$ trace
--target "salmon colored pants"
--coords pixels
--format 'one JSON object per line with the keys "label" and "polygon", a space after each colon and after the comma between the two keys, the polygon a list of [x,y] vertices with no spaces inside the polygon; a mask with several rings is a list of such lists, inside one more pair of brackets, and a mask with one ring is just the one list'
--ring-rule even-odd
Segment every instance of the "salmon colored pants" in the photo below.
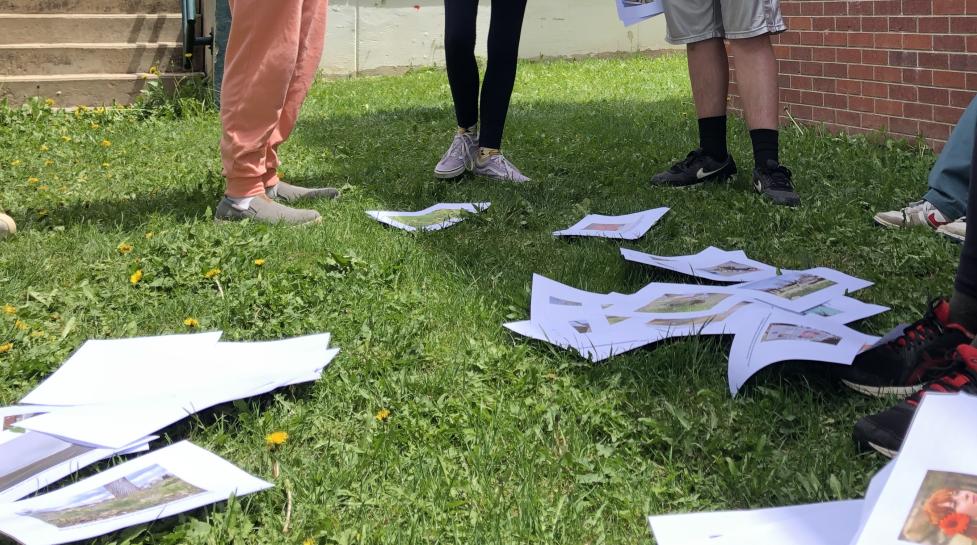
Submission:
{"label": "salmon colored pants", "polygon": [[230,0],[232,23],[226,54],[221,101],[221,115],[223,130],[221,141],[221,156],[227,184],[226,195],[235,198],[256,196],[278,183],[277,170],[280,164],[277,151],[293,130],[301,107],[318,70],[324,46],[328,0]]}

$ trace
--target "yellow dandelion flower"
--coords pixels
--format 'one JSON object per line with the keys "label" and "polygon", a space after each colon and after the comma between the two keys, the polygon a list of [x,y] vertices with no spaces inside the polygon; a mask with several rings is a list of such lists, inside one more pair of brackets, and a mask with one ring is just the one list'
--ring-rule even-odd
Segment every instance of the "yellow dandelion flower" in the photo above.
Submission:
{"label": "yellow dandelion flower", "polygon": [[282,431],[278,431],[270,434],[265,437],[266,444],[271,447],[278,446],[283,444],[288,441],[289,436],[287,432]]}
{"label": "yellow dandelion flower", "polygon": [[254,260],[254,265],[260,267],[264,266],[266,264],[266,260],[261,258]]}
{"label": "yellow dandelion flower", "polygon": [[190,317],[187,318],[182,321],[184,325],[189,328],[195,328],[199,327],[199,322],[197,319]]}
{"label": "yellow dandelion flower", "polygon": [[23,163],[22,162],[22,161],[18,159],[16,160],[11,161],[11,166],[17,166]]}
{"label": "yellow dandelion flower", "polygon": [[7,304],[5,304],[2,308],[2,312],[5,314],[10,315],[14,315],[17,313],[17,309],[13,305]]}
{"label": "yellow dandelion flower", "polygon": [[49,147],[45,145],[41,145],[39,148],[39,151],[44,152],[45,152],[49,151]]}
{"label": "yellow dandelion flower", "polygon": [[72,138],[70,136],[64,135],[61,137],[63,142],[71,142],[72,140]]}
{"label": "yellow dandelion flower", "polygon": [[27,183],[32,185],[36,184],[40,182],[40,179],[36,177],[30,177],[27,179]]}
{"label": "yellow dandelion flower", "polygon": [[130,279],[130,284],[135,285],[139,283],[143,277],[143,271],[140,269],[131,274]]}
{"label": "yellow dandelion flower", "polygon": [[41,185],[37,187],[38,192],[39,191],[46,191],[50,188],[49,187],[48,185]]}
{"label": "yellow dandelion flower", "polygon": [[205,273],[204,276],[209,279],[212,279],[218,276],[221,272],[222,271],[218,268],[212,268]]}
{"label": "yellow dandelion flower", "polygon": [[315,545],[315,542],[312,538],[308,538],[303,541],[303,545]]}
{"label": "yellow dandelion flower", "polygon": [[391,414],[390,410],[386,408],[383,408],[377,412],[375,416],[375,420],[382,422],[388,420]]}
{"label": "yellow dandelion flower", "polygon": [[76,111],[81,112],[83,113],[88,111],[88,107],[83,105],[77,107]]}
{"label": "yellow dandelion flower", "polygon": [[91,123],[90,124],[90,128],[93,129],[97,129],[101,126],[97,123],[93,122]]}
{"label": "yellow dandelion flower", "polygon": [[94,112],[97,114],[104,114],[107,108],[99,106],[101,107],[95,107]]}
{"label": "yellow dandelion flower", "polygon": [[153,238],[155,235],[155,233],[151,231],[145,233],[144,238],[148,240],[149,239]]}
{"label": "yellow dandelion flower", "polygon": [[133,250],[133,246],[127,243],[123,242],[117,246],[117,250],[120,254],[124,255],[129,253]]}
{"label": "yellow dandelion flower", "polygon": [[148,73],[152,75],[160,75],[160,71],[157,66],[153,66],[149,68]]}
{"label": "yellow dandelion flower", "polygon": [[104,168],[107,169],[111,167],[111,164],[106,162],[105,162],[100,165]]}
{"label": "yellow dandelion flower", "polygon": [[14,346],[12,342],[6,342],[8,343],[0,344],[0,354],[8,352],[13,349],[13,345]]}
{"label": "yellow dandelion flower", "polygon": [[50,166],[54,164],[54,161],[50,159],[48,159],[44,161],[44,165],[46,166]]}
{"label": "yellow dandelion flower", "polygon": [[15,324],[15,328],[21,331],[24,331],[29,329],[29,325],[26,323],[20,320],[16,320],[14,326]]}
{"label": "yellow dandelion flower", "polygon": [[100,143],[101,146],[105,148],[108,148],[112,146],[112,142],[107,139],[103,139]]}

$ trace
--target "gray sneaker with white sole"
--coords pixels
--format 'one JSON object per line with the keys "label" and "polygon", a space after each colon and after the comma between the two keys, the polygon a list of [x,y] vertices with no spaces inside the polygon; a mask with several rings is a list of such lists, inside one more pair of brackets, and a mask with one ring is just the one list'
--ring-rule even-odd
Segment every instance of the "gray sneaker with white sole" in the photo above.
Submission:
{"label": "gray sneaker with white sole", "polygon": [[266,189],[266,194],[269,198],[286,202],[291,203],[302,200],[320,199],[337,199],[341,194],[339,190],[331,187],[315,188],[307,188],[296,186],[280,181],[279,183]]}
{"label": "gray sneaker with white sole", "polygon": [[509,161],[501,154],[493,154],[486,157],[479,156],[475,158],[473,172],[474,174],[501,181],[507,181],[521,183],[531,181],[531,179],[523,174]]}
{"label": "gray sneaker with white sole", "polygon": [[316,210],[298,209],[285,206],[274,201],[265,195],[258,195],[252,199],[247,209],[242,210],[234,206],[233,202],[225,196],[219,203],[215,212],[215,221],[241,221],[249,219],[256,222],[271,224],[292,225],[302,225],[321,222],[321,216]]}
{"label": "gray sneaker with white sole", "polygon": [[434,173],[435,177],[441,179],[450,179],[460,176],[467,170],[471,169],[479,148],[477,135],[473,136],[471,132],[457,132],[449,148],[436,166]]}

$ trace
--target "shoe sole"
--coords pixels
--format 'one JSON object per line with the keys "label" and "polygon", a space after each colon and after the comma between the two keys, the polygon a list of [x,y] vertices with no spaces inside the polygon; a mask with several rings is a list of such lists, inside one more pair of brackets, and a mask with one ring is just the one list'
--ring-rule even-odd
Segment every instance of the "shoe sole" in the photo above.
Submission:
{"label": "shoe sole", "polygon": [[651,180],[650,185],[658,187],[673,187],[678,188],[699,186],[708,183],[729,183],[736,175],[735,171],[734,173],[720,176],[719,175],[696,180],[688,183],[656,182]]}
{"label": "shoe sole", "polygon": [[919,391],[921,386],[900,387],[892,386],[868,386],[855,383],[842,379],[842,383],[850,389],[858,393],[871,397],[879,398],[898,397],[907,397]]}
{"label": "shoe sole", "polygon": [[953,234],[943,230],[937,229],[936,232],[940,235],[957,243],[965,243],[965,236],[963,237]]}
{"label": "shoe sole", "polygon": [[907,227],[900,223],[896,223],[890,222],[882,218],[878,215],[873,216],[873,221],[878,225],[884,228],[894,230],[903,229]]}
{"label": "shoe sole", "polygon": [[886,448],[871,442],[865,443],[873,450],[891,459],[895,457],[898,451]]}
{"label": "shoe sole", "polygon": [[247,220],[257,223],[264,223],[268,225],[277,226],[300,227],[312,225],[317,225],[322,223],[322,218],[321,216],[314,219],[300,223],[288,223],[280,221],[275,223],[263,222],[249,218],[234,219],[214,218],[214,222],[218,224],[235,223]]}
{"label": "shoe sole", "polygon": [[465,167],[461,167],[460,170],[452,171],[444,171],[446,172],[438,171],[434,171],[434,177],[438,179],[451,179],[456,178],[464,174],[468,169]]}

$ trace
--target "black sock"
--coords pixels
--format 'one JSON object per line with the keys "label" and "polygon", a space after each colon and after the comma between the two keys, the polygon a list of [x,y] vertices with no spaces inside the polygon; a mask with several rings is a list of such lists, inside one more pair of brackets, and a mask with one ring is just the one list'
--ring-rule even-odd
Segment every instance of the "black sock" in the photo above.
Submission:
{"label": "black sock", "polygon": [[977,299],[956,289],[950,301],[950,321],[960,325],[967,329],[971,333],[977,333]]}
{"label": "black sock", "polygon": [[764,167],[769,159],[779,164],[779,131],[771,129],[755,129],[750,131],[750,135],[753,147],[755,166],[759,168]]}
{"label": "black sock", "polygon": [[727,142],[727,116],[718,116],[698,119],[698,123],[700,143],[700,148],[709,156],[718,161],[723,161],[728,157]]}

